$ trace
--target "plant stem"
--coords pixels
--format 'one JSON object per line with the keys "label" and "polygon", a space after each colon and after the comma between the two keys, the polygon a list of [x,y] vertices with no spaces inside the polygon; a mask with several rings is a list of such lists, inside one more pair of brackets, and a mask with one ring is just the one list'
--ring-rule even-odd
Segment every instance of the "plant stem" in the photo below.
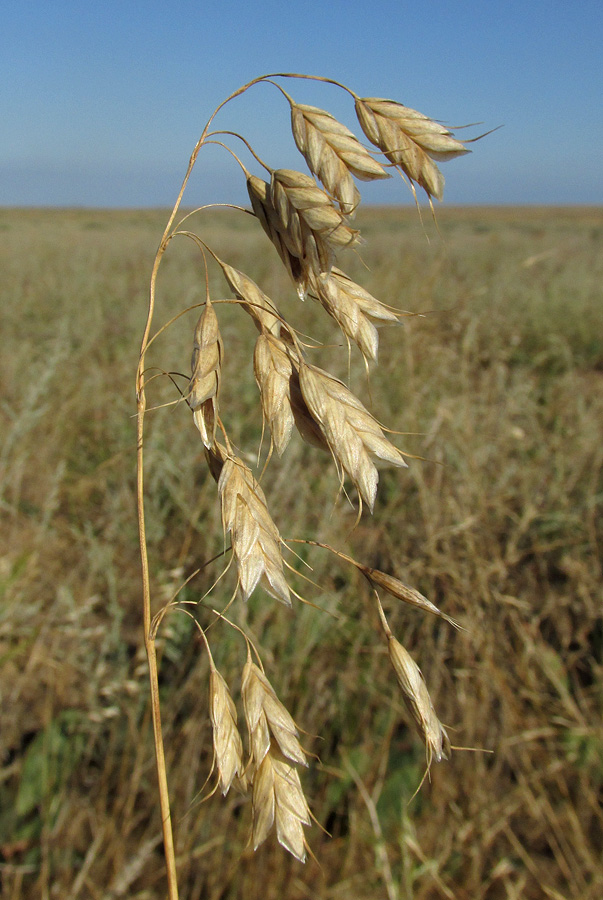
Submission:
{"label": "plant stem", "polygon": [[143,621],[145,646],[149,667],[149,675],[153,729],[165,858],[169,900],[178,900],[178,888],[168,786],[162,733],[155,638],[151,624],[151,608],[150,585],[143,496],[144,479],[143,460],[143,425],[146,402],[144,390],[139,390],[138,398],[137,487],[137,499],[143,587]]}

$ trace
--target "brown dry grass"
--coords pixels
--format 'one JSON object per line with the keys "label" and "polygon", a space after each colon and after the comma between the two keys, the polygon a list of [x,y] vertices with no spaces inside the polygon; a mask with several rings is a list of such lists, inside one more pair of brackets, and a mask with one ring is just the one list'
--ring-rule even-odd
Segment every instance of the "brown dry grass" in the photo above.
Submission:
{"label": "brown dry grass", "polygon": [[[597,900],[603,887],[601,802],[603,789],[601,555],[603,356],[600,294],[603,220],[600,210],[442,210],[438,217],[443,237],[427,243],[412,211],[376,210],[359,215],[370,270],[362,282],[380,300],[415,311],[439,311],[381,334],[380,365],[369,388],[378,417],[416,435],[404,437],[404,447],[433,460],[381,475],[375,518],[350,531],[355,513],[332,516],[290,474],[299,467],[321,497],[336,498],[338,476],[296,438],[282,460],[271,461],[285,536],[317,536],[414,585],[469,630],[465,634],[388,600],[388,619],[419,662],[453,744],[492,748],[493,755],[456,753],[407,808],[421,775],[424,754],[409,730],[378,639],[379,626],[364,578],[314,550],[303,550],[321,587],[311,598],[341,615],[339,622],[308,608],[295,614],[261,595],[249,600],[246,625],[258,639],[268,676],[296,721],[322,737],[305,741],[323,761],[303,778],[313,811],[333,837],[312,829],[310,841],[322,867],[287,859],[269,841],[253,855],[246,846],[251,822],[248,806],[233,793],[197,804],[212,761],[207,658],[188,621],[170,620],[161,636],[163,699],[182,897],[382,897],[386,872],[371,817],[351,774],[357,772],[377,813],[394,886],[402,898],[564,897]],[[165,216],[152,213],[3,212],[2,217],[3,333],[2,523],[0,869],[2,897],[162,897],[163,875],[143,661],[140,654],[130,368],[142,322],[150,255]],[[150,419],[153,581],[165,600],[195,566],[222,550],[220,515],[196,445],[169,408]],[[221,328],[238,387],[226,395],[240,447],[259,437],[257,388],[250,359],[255,327],[221,311]],[[291,289],[256,230],[221,213],[213,218],[213,248],[272,293]],[[184,246],[166,259],[162,289],[177,313],[183,297],[204,298],[196,256]],[[292,297],[290,310],[308,334],[338,342],[333,324]],[[167,366],[179,371],[190,354],[191,320],[174,329]],[[240,642],[226,631],[214,655],[219,671],[240,671]],[[189,585],[191,600],[208,588],[220,569],[216,563]],[[362,365],[352,365],[352,386],[367,399]],[[338,375],[347,376],[347,355],[343,350]]]}

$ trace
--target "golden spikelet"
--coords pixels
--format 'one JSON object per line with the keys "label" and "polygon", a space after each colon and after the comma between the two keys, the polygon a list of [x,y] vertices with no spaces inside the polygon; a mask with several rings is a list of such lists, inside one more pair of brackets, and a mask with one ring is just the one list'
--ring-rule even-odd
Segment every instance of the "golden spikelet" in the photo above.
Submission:
{"label": "golden spikelet", "polygon": [[247,725],[249,731],[252,755],[255,767],[259,765],[270,748],[271,737],[276,741],[283,755],[295,763],[307,766],[306,756],[298,739],[299,732],[292,717],[278,698],[272,686],[260,668],[248,658],[243,671],[241,691]]}
{"label": "golden spikelet", "polygon": [[218,488],[221,500],[224,534],[231,534],[233,552],[237,564],[239,587],[243,599],[247,600],[259,582],[269,594],[287,605],[291,605],[290,592],[284,575],[281,549],[282,539],[268,511],[264,492],[250,470],[240,459],[229,453],[225,453],[218,480]]}
{"label": "golden spikelet", "polygon": [[444,179],[434,160],[445,161],[470,152],[461,141],[457,140],[449,130],[426,116],[395,101],[376,98],[358,98],[355,105],[359,122],[369,141],[381,149],[389,161],[400,168],[413,181],[425,189],[428,195],[441,200],[443,195]]}
{"label": "golden spikelet", "polygon": [[310,169],[322,183],[328,193],[338,201],[342,213],[349,215],[354,212],[361,198],[352,176],[364,181],[389,178],[389,173],[368,152],[360,143],[354,134],[329,113],[319,108],[290,101],[292,129],[296,145],[304,157]]}
{"label": "golden spikelet", "polygon": [[301,861],[305,860],[306,848],[302,825],[310,825],[310,812],[303,793],[298,773],[293,764],[307,765],[306,756],[298,740],[298,730],[293,719],[278,698],[266,676],[248,657],[243,673],[241,690],[250,740],[253,771],[253,842],[255,850],[265,840],[276,821],[277,841]]}
{"label": "golden spikelet", "polygon": [[336,462],[351,479],[361,498],[373,512],[378,482],[378,472],[370,457],[374,456],[383,461],[399,467],[407,467],[402,453],[386,439],[379,424],[356,397],[342,382],[320,369],[304,363],[299,370],[300,386],[304,400],[310,413],[319,426],[323,436]]}
{"label": "golden spikelet", "polygon": [[280,457],[289,443],[294,422],[290,393],[291,380],[293,375],[293,366],[284,342],[269,332],[263,332],[257,339],[254,354],[254,373],[260,392],[263,414],[270,430],[274,447]]}
{"label": "golden spikelet", "polygon": [[280,332],[281,322],[275,305],[250,277],[225,263],[220,262],[225,277],[229,285],[246,310],[252,317],[261,331],[270,333],[278,336]]}
{"label": "golden spikelet", "polygon": [[270,751],[265,756],[254,776],[252,800],[253,816],[253,845],[255,851],[269,834],[275,822],[278,842],[301,862],[305,862],[307,847],[302,827],[311,823],[310,811],[301,786],[298,772],[283,756],[272,742]]}
{"label": "golden spikelet", "polygon": [[237,726],[237,711],[226,682],[211,660],[210,662],[209,699],[209,709],[212,726],[215,763],[217,767],[220,787],[223,795],[226,795],[236,777],[240,786],[245,791],[246,777],[244,770],[242,741]]}
{"label": "golden spikelet", "polygon": [[355,283],[338,268],[334,267],[330,274],[323,274],[311,280],[311,289],[327,312],[338,324],[345,336],[358,346],[366,360],[375,361],[377,357],[379,340],[376,325],[385,323],[394,324],[398,322],[398,315],[371,295],[359,285]]}
{"label": "golden spikelet", "polygon": [[247,187],[253,211],[260,224],[274,246],[284,266],[295,285],[300,299],[305,299],[308,287],[308,271],[302,259],[291,253],[282,233],[282,225],[272,202],[270,194],[270,185],[261,178],[251,175],[247,179]]}
{"label": "golden spikelet", "polygon": [[333,264],[335,250],[345,247],[352,247],[359,243],[359,232],[350,228],[341,212],[333,204],[327,193],[318,187],[314,179],[303,173],[287,169],[273,171],[270,186],[270,193],[272,204],[279,218],[282,237],[290,253],[301,260],[310,271],[316,274],[330,271]]}
{"label": "golden spikelet", "polygon": [[434,756],[437,762],[449,758],[451,749],[449,739],[445,729],[437,717],[424,679],[420,669],[406,650],[390,632],[388,636],[388,648],[390,659],[403,694],[404,700],[419,734],[426,745],[429,764]]}
{"label": "golden spikelet", "polygon": [[218,400],[223,353],[223,346],[217,318],[212,305],[208,297],[203,311],[196,325],[194,336],[194,343],[191,364],[192,375],[189,384],[188,402],[193,412],[194,422],[199,430],[205,447],[209,448],[213,446],[215,440]]}

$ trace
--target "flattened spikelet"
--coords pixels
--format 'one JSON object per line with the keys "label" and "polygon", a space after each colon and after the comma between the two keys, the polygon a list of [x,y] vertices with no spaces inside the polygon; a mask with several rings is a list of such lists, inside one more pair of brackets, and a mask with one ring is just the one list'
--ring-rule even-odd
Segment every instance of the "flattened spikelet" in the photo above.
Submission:
{"label": "flattened spikelet", "polygon": [[220,262],[225,277],[229,285],[246,310],[252,317],[260,329],[269,332],[278,336],[280,332],[280,319],[275,305],[257,285],[254,281],[245,274],[225,263]]}
{"label": "flattened spikelet", "polygon": [[190,379],[188,399],[196,426],[199,430],[205,447],[211,448],[215,441],[216,422],[223,352],[223,344],[220,334],[218,322],[213,306],[208,299],[195,328],[193,351],[191,361],[192,374]]}
{"label": "flattened spikelet", "polygon": [[214,665],[210,664],[209,708],[213,732],[213,741],[215,758],[222,795],[226,795],[233,781],[237,777],[241,788],[245,790],[246,778],[244,773],[242,741],[237,726],[237,715],[236,708],[225,680]]}
{"label": "flattened spikelet", "polygon": [[426,745],[429,764],[433,756],[438,762],[444,759],[448,759],[451,751],[450,742],[445,729],[437,717],[423,676],[419,668],[405,648],[390,634],[388,638],[388,647],[390,659],[403,694],[404,700],[419,734]]}
{"label": "flattened spikelet", "polygon": [[268,511],[264,493],[249,469],[240,459],[227,454],[220,470],[218,486],[222,507],[223,532],[231,534],[233,552],[237,564],[240,590],[243,599],[247,600],[259,582],[270,595],[287,605],[291,605],[290,592],[284,575],[281,549],[282,539]]}
{"label": "flattened spikelet", "polygon": [[420,185],[429,195],[441,200],[443,195],[444,179],[434,160],[445,161],[470,152],[449,130],[420,113],[394,101],[376,98],[358,98],[355,105],[359,122],[369,141],[380,148],[390,162],[401,168],[408,178]]}
{"label": "flattened spikelet", "polygon": [[349,476],[362,499],[372,512],[378,483],[378,471],[371,460],[371,455],[395,466],[406,467],[406,463],[401,452],[386,439],[379,424],[349,389],[340,381],[317,367],[304,364],[299,369],[300,385],[303,397],[309,411],[319,426],[323,436],[336,462]]}
{"label": "flattened spikelet", "polygon": [[255,851],[266,838],[276,820],[277,841],[302,863],[306,859],[306,844],[302,826],[310,824],[310,811],[302,790],[298,772],[279,752],[272,744],[271,750],[264,758],[254,776],[252,801],[253,813],[253,842]]}
{"label": "flattened spikelet", "polygon": [[268,332],[260,334],[256,342],[254,357],[254,373],[260,392],[264,418],[270,428],[273,444],[277,454],[281,456],[289,442],[294,422],[294,418],[290,395],[290,386],[293,373],[293,366],[283,341]]}
{"label": "flattened spikelet", "polygon": [[349,215],[354,212],[360,201],[360,194],[353,180],[352,175],[361,180],[366,181],[391,177],[388,172],[376,161],[360,143],[354,134],[329,113],[316,107],[291,102],[291,113],[292,129],[296,145],[304,157],[310,169],[322,183],[328,193],[338,201],[342,213]]}
{"label": "flattened spikelet", "polygon": [[295,285],[299,296],[303,300],[306,296],[308,285],[308,271],[302,259],[291,253],[283,236],[281,223],[272,203],[269,184],[256,176],[250,175],[247,180],[247,188],[254,213],[265,232],[273,244],[286,269]]}
{"label": "flattened spikelet", "polygon": [[246,720],[249,732],[254,765],[258,767],[270,749],[270,742],[272,738],[278,745],[282,754],[295,763],[307,765],[306,757],[298,738],[299,732],[293,719],[277,696],[269,681],[259,667],[248,659],[243,672],[241,689]]}
{"label": "flattened spikelet", "polygon": [[395,313],[346,276],[342,271],[334,267],[331,272],[312,279],[311,288],[328,314],[337,322],[345,336],[354,342],[367,360],[376,361],[378,349],[378,335],[375,323],[398,323],[398,317]]}

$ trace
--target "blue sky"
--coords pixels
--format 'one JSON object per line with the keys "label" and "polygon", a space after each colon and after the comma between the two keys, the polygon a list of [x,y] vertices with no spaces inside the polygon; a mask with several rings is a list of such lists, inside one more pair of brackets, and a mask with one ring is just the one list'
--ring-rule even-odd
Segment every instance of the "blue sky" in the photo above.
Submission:
{"label": "blue sky", "polygon": [[[15,2],[4,4],[0,34],[0,205],[133,206],[170,206],[177,194],[191,150],[210,112],[229,92],[258,75],[275,71],[296,71],[336,78],[362,95],[393,98],[451,125],[482,122],[473,134],[503,124],[503,128],[474,145],[472,155],[444,164],[446,203],[603,204],[603,4],[598,0],[466,0],[412,0],[369,0],[277,2],[134,0]],[[272,167],[303,167],[290,138],[288,108],[275,88],[262,85],[228,105],[218,121],[220,127],[241,131]],[[188,203],[242,200],[245,195],[238,170],[226,153],[208,149],[200,159]],[[303,83],[287,87],[295,98],[327,109],[351,127],[357,128],[348,96],[331,86]],[[362,192],[372,202],[409,202],[408,193],[399,180],[370,186]]]}

